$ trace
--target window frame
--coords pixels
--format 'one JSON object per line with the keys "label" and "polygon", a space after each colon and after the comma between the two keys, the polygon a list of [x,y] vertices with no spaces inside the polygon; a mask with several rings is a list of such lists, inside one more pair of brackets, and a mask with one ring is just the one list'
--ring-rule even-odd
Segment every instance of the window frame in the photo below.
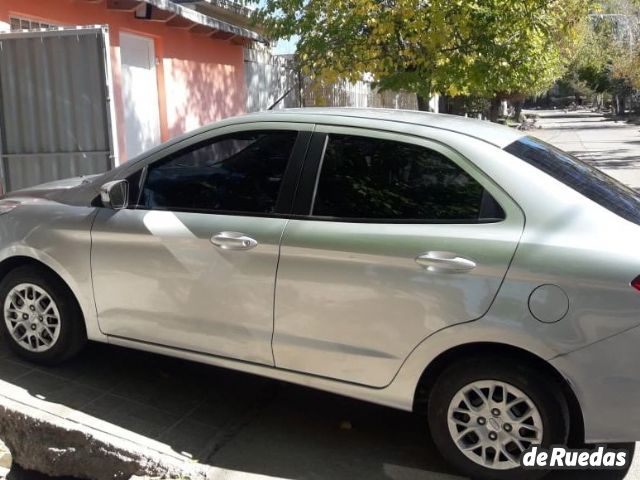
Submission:
{"label": "window frame", "polygon": [[[514,207],[505,191],[470,161],[444,144],[424,137],[382,130],[330,125],[322,125],[318,124],[309,145],[308,152],[301,175],[300,183],[294,204],[294,218],[315,221],[343,223],[400,224],[435,224],[467,225],[488,224],[503,224],[510,218],[510,210]],[[381,140],[387,140],[414,145],[435,151],[454,163],[481,185],[493,198],[504,212],[504,219],[404,219],[314,216],[312,212],[315,201],[328,139],[331,134],[358,136]]]}
{"label": "window frame", "polygon": [[[202,133],[195,132],[192,136],[181,139],[158,150],[151,151],[148,156],[138,161],[131,167],[119,172],[118,179],[129,179],[140,174],[138,191],[135,199],[131,199],[128,210],[153,211],[165,211],[211,215],[276,218],[289,218],[292,212],[294,198],[306,152],[313,130],[313,125],[293,124],[286,122],[263,122],[259,123],[248,123],[218,128]],[[198,147],[213,143],[219,140],[240,133],[259,132],[262,131],[292,131],[297,133],[276,201],[275,212],[271,213],[224,211],[211,209],[165,208],[148,208],[140,205],[143,187],[146,181],[149,167],[153,165],[169,161]]]}

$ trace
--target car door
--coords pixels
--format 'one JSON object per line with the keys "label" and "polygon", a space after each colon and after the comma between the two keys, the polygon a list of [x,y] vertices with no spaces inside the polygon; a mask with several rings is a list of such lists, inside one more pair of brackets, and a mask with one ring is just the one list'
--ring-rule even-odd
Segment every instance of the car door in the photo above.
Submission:
{"label": "car door", "polygon": [[487,312],[500,286],[523,230],[524,218],[522,212],[502,190],[464,158],[438,142],[394,133],[317,125],[295,206],[297,217],[288,223],[283,236],[277,279],[273,347],[276,367],[377,387],[388,385],[410,352],[427,336],[448,326],[477,319]]}
{"label": "car door", "polygon": [[300,165],[312,127],[280,123],[225,127],[212,134],[201,135],[156,155],[144,168],[129,175],[134,205],[125,210],[100,209],[92,230],[92,270],[96,305],[101,332],[109,335],[264,364],[273,365],[271,342],[273,327],[273,296],[279,244],[291,205],[292,196]]}

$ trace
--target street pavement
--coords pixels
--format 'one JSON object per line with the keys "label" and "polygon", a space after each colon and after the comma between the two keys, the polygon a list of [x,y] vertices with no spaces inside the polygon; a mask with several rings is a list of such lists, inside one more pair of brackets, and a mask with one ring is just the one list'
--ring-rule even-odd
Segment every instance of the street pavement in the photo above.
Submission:
{"label": "street pavement", "polygon": [[[64,365],[50,368],[38,367],[18,359],[2,345],[0,349],[0,379],[27,390],[33,397],[75,408],[94,417],[163,443],[176,452],[200,462],[237,472],[244,472],[289,479],[374,480],[461,480],[436,451],[428,435],[426,422],[423,417],[293,385],[217,368],[101,344],[91,344],[79,357]],[[640,127],[614,123],[590,114],[561,115],[547,111],[538,123],[542,128],[531,132],[594,163],[632,185],[640,188],[640,174],[635,155],[640,153]],[[630,471],[554,473],[550,478],[557,480],[603,480],[640,479],[639,453]]]}
{"label": "street pavement", "polygon": [[532,130],[528,132],[588,162],[635,189],[640,189],[640,126],[628,124],[622,121],[611,120],[599,114],[583,111],[564,113],[560,111],[546,110],[548,111],[529,111],[540,116],[535,126],[542,128]]}

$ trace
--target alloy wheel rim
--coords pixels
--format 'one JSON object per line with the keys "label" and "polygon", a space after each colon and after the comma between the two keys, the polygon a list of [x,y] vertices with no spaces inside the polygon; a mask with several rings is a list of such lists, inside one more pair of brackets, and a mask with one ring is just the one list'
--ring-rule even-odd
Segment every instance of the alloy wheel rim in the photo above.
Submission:
{"label": "alloy wheel rim", "polygon": [[36,285],[28,283],[24,283],[13,287],[6,297],[4,304],[4,319],[9,333],[15,342],[26,350],[39,353],[47,351],[55,345],[59,337],[61,325],[61,321],[58,307],[50,295],[42,288]]}
{"label": "alloy wheel rim", "polygon": [[475,463],[489,469],[500,470],[507,470],[519,467],[522,454],[531,446],[541,444],[543,437],[543,424],[539,410],[529,396],[519,389],[507,383],[493,380],[474,381],[459,390],[450,402],[447,419],[449,431],[454,444],[464,455]]}

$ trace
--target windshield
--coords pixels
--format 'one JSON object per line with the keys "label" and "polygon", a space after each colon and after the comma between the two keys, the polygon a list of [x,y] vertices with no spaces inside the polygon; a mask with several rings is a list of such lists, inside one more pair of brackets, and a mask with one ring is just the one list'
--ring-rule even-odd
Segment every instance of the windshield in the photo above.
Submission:
{"label": "windshield", "polygon": [[504,150],[534,166],[588,198],[627,220],[640,225],[640,196],[637,192],[604,173],[600,170],[557,148],[541,140],[531,137],[524,137],[507,146]]}

